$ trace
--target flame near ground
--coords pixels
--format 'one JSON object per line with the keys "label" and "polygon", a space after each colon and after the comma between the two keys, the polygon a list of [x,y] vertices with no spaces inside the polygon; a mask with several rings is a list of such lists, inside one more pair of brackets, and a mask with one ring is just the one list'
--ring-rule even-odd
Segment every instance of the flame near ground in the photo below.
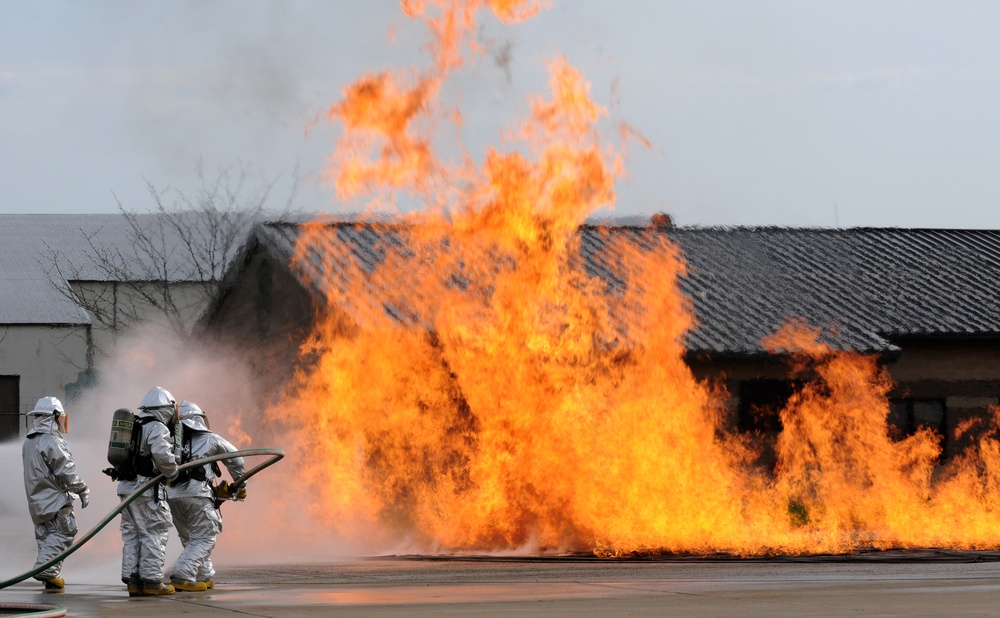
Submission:
{"label": "flame near ground", "polygon": [[[808,329],[786,328],[766,344],[798,352],[798,359],[814,378],[782,409],[775,470],[754,467],[757,446],[726,423],[724,392],[694,377],[684,361],[683,339],[694,320],[676,282],[684,271],[683,255],[659,234],[649,233],[635,243],[607,242],[622,284],[609,294],[606,283],[587,274],[581,262],[576,229],[589,214],[614,203],[614,181],[624,173],[622,152],[607,145],[599,132],[607,112],[591,100],[585,80],[564,58],[551,62],[551,94],[533,101],[530,117],[500,148],[487,150],[478,166],[466,155],[456,164],[439,161],[430,132],[437,122],[462,115],[439,111],[442,83],[459,67],[484,2],[403,2],[408,16],[424,20],[433,35],[432,68],[405,75],[388,73],[360,78],[328,114],[344,129],[330,162],[330,177],[342,199],[366,195],[382,206],[404,191],[428,205],[420,214],[400,215],[391,231],[403,240],[385,247],[385,261],[368,274],[329,238],[329,226],[310,225],[300,243],[297,265],[325,254],[330,306],[303,352],[315,358],[271,416],[288,427],[297,473],[304,475],[315,516],[331,528],[390,544],[405,539],[427,550],[588,552],[609,556],[682,552],[750,555],[836,553],[889,548],[999,548],[1000,446],[993,426],[963,455],[939,467],[937,437],[925,431],[895,442],[887,427],[889,379],[875,359],[823,348]],[[488,4],[504,22],[529,17],[536,8],[518,1]]]}

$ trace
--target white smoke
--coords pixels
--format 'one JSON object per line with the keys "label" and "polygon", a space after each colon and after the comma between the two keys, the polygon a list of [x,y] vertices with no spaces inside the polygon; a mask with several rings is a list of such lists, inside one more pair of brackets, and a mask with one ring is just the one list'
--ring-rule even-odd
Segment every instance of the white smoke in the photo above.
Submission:
{"label": "white smoke", "polygon": [[[3,477],[0,493],[0,551],[5,557],[3,569],[0,573],[0,580],[4,580],[26,570],[33,564],[36,554],[33,527],[28,514],[28,509],[22,479],[21,446],[19,442],[0,443],[0,469],[8,471]],[[26,567],[18,571],[12,571],[21,565]]]}
{"label": "white smoke", "polygon": [[[188,400],[198,404],[207,414],[212,429],[241,449],[256,448],[284,448],[271,437],[258,435],[257,422],[263,411],[263,402],[254,399],[254,378],[248,361],[254,350],[230,350],[214,344],[183,344],[166,334],[167,330],[151,325],[120,340],[113,355],[100,368],[100,384],[84,396],[79,404],[90,421],[70,435],[81,471],[95,487],[93,506],[83,513],[88,517],[106,514],[118,505],[114,482],[98,472],[105,467],[111,417],[115,409],[125,407],[134,411],[146,391],[153,386],[165,387],[178,401]],[[311,496],[298,493],[292,452],[286,458],[261,472],[248,483],[248,499],[243,502],[226,502],[221,508],[225,524],[212,557],[217,569],[228,564],[258,564],[333,560],[370,553],[368,549],[321,530],[308,516]],[[82,551],[82,557],[114,563],[114,581],[119,578],[121,540],[115,521]],[[168,549],[167,572],[180,551],[180,541],[172,534]],[[247,470],[267,461],[263,457],[247,457]]]}
{"label": "white smoke", "polygon": [[[248,445],[242,428],[252,428],[263,409],[251,396],[253,379],[246,360],[252,351],[229,352],[207,346],[182,345],[175,339],[164,335],[165,329],[149,326],[121,339],[109,358],[99,364],[99,382],[66,407],[70,417],[70,433],[66,436],[80,475],[91,489],[91,505],[84,510],[75,502],[80,539],[118,507],[117,484],[100,471],[108,467],[107,454],[112,414],[120,407],[135,411],[144,394],[153,386],[165,387],[179,401],[186,399],[195,402],[207,412],[212,429],[241,448],[283,448],[255,435]],[[223,504],[224,529],[212,558],[218,570],[230,566],[339,560],[372,552],[323,529],[308,517],[310,496],[297,493],[293,457],[289,456],[258,474],[248,484],[248,500]],[[0,443],[0,464],[8,472],[0,497],[0,553],[5,557],[0,582],[31,570],[37,553],[21,475],[21,442]],[[121,547],[119,516],[115,516],[101,531],[64,561],[63,576],[69,584],[120,585]],[[165,578],[181,549],[179,540],[172,531],[168,545]],[[255,456],[245,461],[248,469],[267,461]]]}

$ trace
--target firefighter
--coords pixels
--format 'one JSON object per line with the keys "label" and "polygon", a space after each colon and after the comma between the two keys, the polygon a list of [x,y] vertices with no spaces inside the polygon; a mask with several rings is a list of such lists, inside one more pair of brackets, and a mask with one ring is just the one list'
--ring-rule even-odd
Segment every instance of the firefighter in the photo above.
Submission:
{"label": "firefighter", "polygon": [[[73,506],[73,494],[79,496],[82,509],[89,505],[89,489],[77,473],[75,462],[65,439],[60,435],[68,432],[68,417],[59,399],[50,395],[39,399],[28,417],[31,424],[22,448],[24,482],[30,516],[34,525],[38,551],[35,568],[39,567],[67,550],[72,544],[78,531]],[[62,591],[64,586],[61,560],[33,577],[42,582],[46,591]]]}
{"label": "firefighter", "polygon": [[[171,521],[170,510],[162,487],[157,483],[141,495],[122,511],[120,527],[123,541],[122,580],[127,585],[130,596],[162,595],[175,593],[174,586],[162,583],[167,542]],[[178,476],[177,461],[174,453],[171,429],[177,418],[177,407],[174,398],[167,390],[158,386],[150,389],[139,404],[133,431],[141,431],[136,459],[136,478],[119,480],[117,490],[119,497],[123,500],[159,474],[164,475],[169,483]]]}
{"label": "firefighter", "polygon": [[[176,590],[201,591],[214,587],[214,569],[210,558],[218,534],[222,529],[222,520],[212,482],[221,475],[221,470],[216,462],[183,470],[175,481],[168,486],[167,493],[173,522],[184,549],[173,566],[170,579]],[[198,405],[188,401],[182,401],[178,408],[183,430],[181,464],[202,458],[238,451],[231,443],[210,430],[206,415]],[[236,481],[244,475],[244,461],[242,457],[223,460],[230,475]],[[240,487],[237,499],[246,498],[245,487]]]}

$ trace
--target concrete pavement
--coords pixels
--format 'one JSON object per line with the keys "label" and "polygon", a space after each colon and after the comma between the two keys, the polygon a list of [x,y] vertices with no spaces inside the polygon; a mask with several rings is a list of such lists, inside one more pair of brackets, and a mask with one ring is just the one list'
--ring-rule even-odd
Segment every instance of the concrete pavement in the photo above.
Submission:
{"label": "concrete pavement", "polygon": [[702,559],[657,560],[529,559],[473,557],[467,558],[375,558],[325,564],[292,564],[257,566],[220,567],[216,588],[206,593],[177,593],[170,597],[129,598],[123,586],[70,581],[64,594],[44,594],[36,581],[25,582],[0,591],[0,603],[47,603],[67,608],[67,616],[260,616],[277,617],[330,615],[347,616],[581,616],[802,616],[876,615],[881,616],[1000,616],[1000,561],[996,554],[905,552],[847,559],[825,558],[739,561]]}

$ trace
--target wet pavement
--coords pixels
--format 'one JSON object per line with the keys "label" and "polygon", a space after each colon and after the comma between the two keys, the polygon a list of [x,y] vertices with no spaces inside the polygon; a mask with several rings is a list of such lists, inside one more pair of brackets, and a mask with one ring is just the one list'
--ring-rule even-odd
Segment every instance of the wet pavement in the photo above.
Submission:
{"label": "wet pavement", "polygon": [[908,616],[988,616],[1000,614],[1000,562],[995,554],[937,553],[861,557],[760,560],[679,559],[671,560],[536,559],[483,557],[452,558],[382,557],[321,564],[262,565],[219,568],[216,589],[203,593],[177,593],[173,596],[128,598],[124,586],[70,581],[64,593],[43,594],[37,581],[24,582],[0,591],[0,604],[41,603],[65,607],[68,616],[271,616],[513,616],[720,616],[840,616],[851,615]]}

